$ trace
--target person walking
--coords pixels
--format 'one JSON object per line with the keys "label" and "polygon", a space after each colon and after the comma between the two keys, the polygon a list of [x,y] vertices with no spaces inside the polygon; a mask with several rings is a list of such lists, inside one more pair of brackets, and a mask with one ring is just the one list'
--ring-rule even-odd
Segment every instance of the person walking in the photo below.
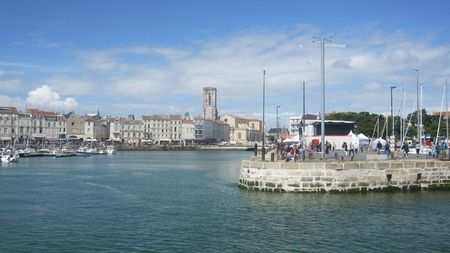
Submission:
{"label": "person walking", "polygon": [[403,155],[404,157],[408,157],[409,149],[408,145],[405,141],[405,143],[403,143],[402,148]]}
{"label": "person walking", "polygon": [[344,150],[346,157],[348,154],[347,153],[348,147],[346,142],[343,142],[342,147]]}
{"label": "person walking", "polygon": [[380,154],[381,148],[382,150],[382,145],[380,141],[379,140],[376,146],[377,154]]}
{"label": "person walking", "polygon": [[352,154],[353,157],[355,154],[354,149],[354,145],[351,141],[350,143],[350,147],[348,155],[350,156]]}

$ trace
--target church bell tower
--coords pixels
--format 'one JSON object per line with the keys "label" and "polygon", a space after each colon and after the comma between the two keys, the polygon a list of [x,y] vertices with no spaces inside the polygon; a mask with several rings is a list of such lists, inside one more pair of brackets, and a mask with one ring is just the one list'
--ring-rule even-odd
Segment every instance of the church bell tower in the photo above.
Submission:
{"label": "church bell tower", "polygon": [[213,87],[204,87],[203,90],[203,117],[206,119],[214,120],[215,122],[218,118],[217,103],[217,89]]}

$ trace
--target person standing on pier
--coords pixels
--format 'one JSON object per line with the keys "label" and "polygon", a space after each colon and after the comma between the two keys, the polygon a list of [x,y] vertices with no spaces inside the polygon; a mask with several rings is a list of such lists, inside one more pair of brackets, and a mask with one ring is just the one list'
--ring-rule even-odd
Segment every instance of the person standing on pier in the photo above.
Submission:
{"label": "person standing on pier", "polygon": [[381,148],[382,150],[382,145],[380,141],[379,140],[376,146],[377,154],[380,154]]}

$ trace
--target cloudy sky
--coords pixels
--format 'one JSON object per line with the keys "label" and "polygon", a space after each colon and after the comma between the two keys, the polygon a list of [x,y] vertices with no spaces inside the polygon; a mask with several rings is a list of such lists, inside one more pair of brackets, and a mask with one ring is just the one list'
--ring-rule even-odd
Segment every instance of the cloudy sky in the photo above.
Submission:
{"label": "cloudy sky", "polygon": [[82,1],[40,1],[2,0],[0,6],[0,106],[15,106],[24,111],[26,105],[47,110],[66,112],[73,110],[80,114],[96,112],[98,107],[102,113],[121,117],[132,113],[139,117],[144,114],[183,114],[200,115],[202,108],[202,87],[209,86],[217,87],[219,114],[229,113],[261,118],[263,70],[266,70],[266,115],[268,127],[275,126],[275,108],[279,104],[282,125],[287,126],[287,117],[302,113],[302,80],[306,81],[306,112],[314,114],[320,112],[320,48],[311,42],[314,36],[323,37],[332,36],[332,43],[344,43],[346,48],[326,47],[326,111],[367,111],[375,113],[390,112],[390,86],[397,86],[394,91],[395,111],[402,106],[403,89],[406,96],[405,106],[409,112],[414,109],[416,96],[416,72],[411,69],[418,67],[423,89],[423,105],[429,111],[440,111],[445,78],[450,74],[450,1],[276,1],[257,0],[235,1],[172,1],[114,1],[110,0]]}

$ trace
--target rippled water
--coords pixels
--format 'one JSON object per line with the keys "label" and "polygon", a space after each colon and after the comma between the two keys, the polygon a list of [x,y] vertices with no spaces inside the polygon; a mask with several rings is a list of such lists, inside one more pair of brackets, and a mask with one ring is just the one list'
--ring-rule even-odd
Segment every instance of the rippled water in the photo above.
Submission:
{"label": "rippled water", "polygon": [[0,167],[0,252],[208,252],[393,252],[450,252],[450,192],[380,193],[358,194],[282,194],[246,191],[237,187],[240,159],[246,159],[252,154],[245,152],[125,152],[112,156],[103,156],[60,158],[24,158],[18,163]]}

